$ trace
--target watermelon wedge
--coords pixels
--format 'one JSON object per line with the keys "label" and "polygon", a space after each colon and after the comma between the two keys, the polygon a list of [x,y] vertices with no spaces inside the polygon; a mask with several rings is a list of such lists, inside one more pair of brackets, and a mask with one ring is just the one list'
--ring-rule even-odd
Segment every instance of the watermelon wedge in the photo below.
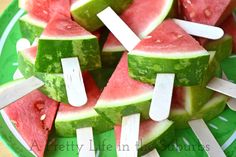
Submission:
{"label": "watermelon wedge", "polygon": [[188,122],[189,120],[202,118],[206,121],[208,121],[216,117],[222,112],[224,111],[228,98],[227,97],[223,95],[216,94],[204,105],[203,105],[201,109],[196,113],[192,115],[191,115],[185,110],[183,105],[179,104],[172,104],[172,106],[169,119],[173,121],[176,129],[181,129],[189,127]]}
{"label": "watermelon wedge", "polygon": [[66,93],[66,88],[65,86],[63,74],[52,74],[35,72],[35,61],[37,53],[37,46],[36,46],[29,48],[22,51],[18,53],[18,64],[19,64],[18,68],[25,78],[27,78],[34,75],[44,82],[45,84],[44,86],[40,88],[41,93],[42,92],[49,97],[57,101],[61,102],[68,103],[68,99]]}
{"label": "watermelon wedge", "polygon": [[153,91],[153,86],[139,82],[130,78],[128,74],[128,70],[127,53],[124,53],[117,67],[109,80],[100,97],[95,107],[95,110],[100,114],[105,117],[109,119],[115,124],[120,124],[121,122],[122,116],[129,115],[135,113],[141,113],[141,116],[145,119],[149,118],[149,114],[148,114]]}
{"label": "watermelon wedge", "polygon": [[[138,155],[140,156],[145,154],[156,148],[159,151],[165,149],[173,140],[175,136],[174,127],[173,122],[169,121],[170,120],[165,120],[161,122],[156,122],[149,120],[147,120],[142,122],[141,121],[139,135]],[[115,132],[116,140],[117,150],[123,151],[127,151],[128,150],[123,150],[124,148],[124,146],[120,145],[121,127],[122,126],[119,125],[115,126]]]}
{"label": "watermelon wedge", "polygon": [[[7,107],[4,110],[14,125],[16,129],[27,144],[36,155],[40,157],[43,157],[44,151],[46,147],[49,132],[51,131],[54,120],[55,115],[57,110],[58,104],[57,102],[49,98],[37,90],[34,91],[11,104]],[[13,82],[9,84],[13,84],[16,82]]]}
{"label": "watermelon wedge", "polygon": [[226,32],[227,34],[232,36],[233,40],[233,51],[236,52],[236,21],[234,16],[232,15],[230,16],[225,20],[221,26],[224,30],[225,34]]}
{"label": "watermelon wedge", "polygon": [[[167,0],[169,1],[163,0],[149,0],[145,1],[141,0],[134,0],[132,4],[120,15],[121,18],[134,32],[136,34],[141,38],[145,37],[153,31],[167,16],[174,11],[175,3],[174,5],[174,0]],[[109,33],[108,37],[104,45],[102,52],[102,59],[103,65],[108,66],[113,66],[117,65],[122,54],[126,49],[121,44],[112,33]]]}
{"label": "watermelon wedge", "polygon": [[82,70],[92,70],[101,67],[100,57],[100,53],[98,41],[96,37],[90,33],[66,16],[59,14],[55,14],[48,24],[39,40],[38,45],[38,51],[35,63],[35,68],[37,72],[56,73],[62,73],[61,58],[78,57],[80,62],[80,66]]}
{"label": "watermelon wedge", "polygon": [[58,135],[65,137],[72,137],[76,135],[76,129],[86,127],[93,127],[94,132],[96,133],[109,130],[113,128],[113,124],[109,122],[104,119],[99,115],[97,113],[93,108],[95,105],[101,93],[100,89],[96,86],[96,84],[91,75],[87,72],[83,73],[83,77],[86,90],[88,98],[88,101],[84,106],[80,107],[74,107],[67,104],[65,104],[61,103],[56,117],[55,124],[56,131]]}
{"label": "watermelon wedge", "polygon": [[118,13],[122,12],[132,1],[133,0],[81,0],[72,0],[72,4],[70,9],[72,16],[76,22],[89,31],[95,31],[104,25],[103,24],[99,19],[98,20],[97,14],[106,8],[110,6],[111,7]]}
{"label": "watermelon wedge", "polygon": [[204,48],[200,46],[198,42],[185,32],[176,24],[171,20],[165,20],[162,24],[157,27],[149,36],[141,41],[128,55],[129,74],[132,78],[148,83],[155,84],[156,74],[159,73],[175,73],[175,85],[186,86],[198,85],[202,83],[203,76],[207,68],[209,59],[209,54]]}

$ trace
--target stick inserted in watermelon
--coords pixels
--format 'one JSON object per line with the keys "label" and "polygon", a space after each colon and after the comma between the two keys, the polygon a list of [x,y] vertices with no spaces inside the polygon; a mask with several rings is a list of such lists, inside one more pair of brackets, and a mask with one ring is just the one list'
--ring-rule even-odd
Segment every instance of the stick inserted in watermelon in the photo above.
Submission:
{"label": "stick inserted in watermelon", "polygon": [[195,120],[189,121],[189,124],[192,129],[200,141],[201,144],[205,146],[208,145],[210,146],[210,148],[207,152],[208,156],[211,157],[226,157],[226,156],[220,146],[217,142],[213,135],[211,133],[204,121],[201,119],[197,119],[199,120]]}
{"label": "stick inserted in watermelon", "polygon": [[81,106],[87,103],[87,97],[83,81],[83,79],[80,66],[79,63],[78,58],[74,57],[75,58],[65,58],[61,59],[61,60],[63,71],[64,78],[66,86],[66,90],[69,103],[74,106]]}
{"label": "stick inserted in watermelon", "polygon": [[160,156],[155,148],[154,150],[143,156],[141,157],[160,157]]}

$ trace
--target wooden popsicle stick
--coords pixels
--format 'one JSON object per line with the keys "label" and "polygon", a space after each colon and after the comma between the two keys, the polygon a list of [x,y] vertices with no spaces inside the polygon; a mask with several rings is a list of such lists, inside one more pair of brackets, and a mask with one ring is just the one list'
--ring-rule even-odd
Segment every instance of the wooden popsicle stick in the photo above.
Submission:
{"label": "wooden popsicle stick", "polygon": [[87,97],[83,81],[83,79],[79,63],[78,58],[74,57],[72,58],[65,58],[61,59],[61,60],[63,71],[64,78],[66,86],[66,90],[68,99],[68,101],[71,105],[79,107],[79,106],[83,106],[87,101]]}
{"label": "wooden popsicle stick", "polygon": [[91,127],[86,127],[88,128],[81,128],[76,130],[77,140],[77,144],[79,148],[82,148],[77,150],[79,150],[79,152],[78,157],[95,157],[95,149],[94,145],[93,130]]}
{"label": "wooden popsicle stick", "polygon": [[235,98],[236,98],[236,84],[233,83],[219,78],[214,77],[216,78],[214,78],[208,83],[207,88],[217,92],[220,93],[221,93],[230,97]]}
{"label": "wooden popsicle stick", "polygon": [[13,86],[9,86],[5,85],[6,87],[4,88],[3,86],[0,90],[0,109],[1,109],[14,102],[19,99],[28,94],[34,90],[35,90],[43,86],[45,84],[42,81],[33,76],[25,80],[23,80],[18,83],[17,83]]}
{"label": "wooden popsicle stick", "polygon": [[223,37],[224,33],[223,29],[222,29],[219,27],[212,26],[198,23],[183,20],[175,19],[174,20],[176,24],[177,24],[184,30],[189,34],[196,36],[205,38],[215,40],[219,39]]}
{"label": "wooden popsicle stick", "polygon": [[[227,101],[227,105],[231,110],[236,111],[236,99],[235,98],[231,98]],[[224,72],[223,73],[223,79],[228,80],[228,79]]]}
{"label": "wooden popsicle stick", "polygon": [[18,52],[25,49],[30,48],[31,45],[30,44],[29,40],[25,39],[26,38],[22,38],[18,40],[16,46],[17,52]]}
{"label": "wooden popsicle stick", "polygon": [[197,119],[199,120],[193,120],[188,122],[193,131],[198,138],[200,142],[203,146],[207,146],[208,144],[209,148],[208,151],[206,151],[209,157],[226,157],[226,156],[223,151],[219,144],[218,144],[216,140],[210,131],[205,123],[202,119]]}
{"label": "wooden popsicle stick", "polygon": [[99,17],[99,18],[107,27],[122,44],[125,48],[129,51],[133,50],[136,45],[141,41],[137,35],[132,31],[118,15],[109,7],[108,7],[96,15]]}
{"label": "wooden popsicle stick", "polygon": [[153,150],[147,154],[142,156],[143,157],[160,157],[160,156],[155,148],[154,150]]}
{"label": "wooden popsicle stick", "polygon": [[155,121],[161,121],[167,119],[169,116],[171,104],[172,97],[174,84],[175,76],[175,74],[157,74],[155,85],[149,113],[150,118]]}
{"label": "wooden popsicle stick", "polygon": [[139,140],[139,134],[140,118],[140,114],[134,114],[132,115],[123,117],[122,120],[121,132],[120,141],[120,145],[121,147],[126,146],[128,146],[128,150],[117,150],[118,154],[119,157],[137,157],[138,153],[137,149],[137,145]]}

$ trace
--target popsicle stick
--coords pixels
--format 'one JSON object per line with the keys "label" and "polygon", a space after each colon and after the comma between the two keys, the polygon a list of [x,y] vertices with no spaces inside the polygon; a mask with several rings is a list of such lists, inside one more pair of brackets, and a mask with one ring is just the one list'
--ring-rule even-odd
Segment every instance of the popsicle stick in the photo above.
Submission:
{"label": "popsicle stick", "polygon": [[77,144],[80,149],[77,150],[79,150],[78,155],[80,157],[95,157],[95,151],[93,135],[93,129],[90,127],[86,127],[88,128],[81,128],[76,130],[77,140]]}
{"label": "popsicle stick", "polygon": [[0,109],[1,109],[14,102],[24,96],[28,94],[34,90],[35,90],[43,86],[44,84],[43,82],[35,77],[31,77],[28,79],[20,81],[22,82],[17,83],[13,86],[3,87],[0,89]]}
{"label": "popsicle stick", "polygon": [[76,107],[83,106],[87,101],[87,97],[84,85],[81,71],[79,63],[78,58],[74,57],[75,58],[65,58],[61,59],[62,66],[63,70],[64,80],[65,80],[67,96],[68,98],[68,102],[73,106],[78,106]]}
{"label": "popsicle stick", "polygon": [[120,146],[128,146],[128,150],[118,150],[118,156],[121,157],[137,157],[138,153],[137,150],[137,146],[139,134],[140,118],[140,114],[134,114],[132,115],[123,117],[122,120],[121,133],[120,142]]}
{"label": "popsicle stick", "polygon": [[155,148],[154,150],[153,150],[147,154],[141,157],[160,157],[160,156]]}
{"label": "popsicle stick", "polygon": [[155,121],[161,121],[167,119],[169,116],[171,104],[172,97],[174,84],[175,74],[157,74],[156,79],[155,86],[154,90],[151,104],[149,114],[150,118]]}
{"label": "popsicle stick", "polygon": [[221,93],[230,97],[235,98],[236,98],[236,84],[233,83],[219,78],[214,77],[216,78],[214,78],[208,83],[207,88],[208,88],[219,93]]}
{"label": "popsicle stick", "polygon": [[197,119],[199,120],[193,120],[188,122],[193,131],[198,138],[201,144],[205,146],[207,146],[208,144],[209,148],[208,151],[206,151],[209,157],[226,157],[226,156],[223,151],[219,144],[218,144],[216,140],[210,131],[205,123],[202,119]]}
{"label": "popsicle stick", "polygon": [[17,52],[21,51],[22,50],[26,49],[30,47],[30,43],[29,40],[25,39],[26,38],[22,38],[18,40],[16,46]]}
{"label": "popsicle stick", "polygon": [[202,24],[188,21],[176,19],[174,19],[175,23],[177,24],[184,30],[189,34],[196,36],[205,38],[215,40],[219,39],[223,37],[224,33],[223,29],[222,29],[218,27]]}
{"label": "popsicle stick", "polygon": [[101,12],[97,14],[98,17],[114,35],[122,44],[125,48],[129,51],[133,50],[136,45],[141,41],[137,36],[125,23],[110,7],[108,7]]}
{"label": "popsicle stick", "polygon": [[[231,110],[236,111],[236,99],[232,98],[230,98],[227,103],[227,105]],[[224,72],[223,73],[223,79],[228,80],[228,79]]]}

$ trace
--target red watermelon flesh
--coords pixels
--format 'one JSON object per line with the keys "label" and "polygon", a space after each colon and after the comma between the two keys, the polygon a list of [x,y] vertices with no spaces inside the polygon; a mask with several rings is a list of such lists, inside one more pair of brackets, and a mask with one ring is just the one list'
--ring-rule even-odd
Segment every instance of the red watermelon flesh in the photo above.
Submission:
{"label": "red watermelon flesh", "polygon": [[234,0],[179,0],[183,16],[187,20],[199,23],[211,25],[219,25],[233,10],[236,6],[236,1]]}
{"label": "red watermelon flesh", "polygon": [[139,51],[151,53],[161,53],[170,54],[179,52],[184,53],[198,52],[201,53],[205,51],[202,46],[200,46],[198,42],[193,38],[189,35],[172,20],[165,20],[162,24],[157,27],[148,37],[144,39],[135,47],[134,51]]}
{"label": "red watermelon flesh", "polygon": [[86,104],[81,107],[74,107],[70,105],[61,103],[59,108],[58,115],[63,114],[63,115],[69,113],[67,114],[71,114],[73,112],[77,113],[79,112],[83,112],[87,110],[92,109],[95,105],[101,93],[100,89],[97,86],[92,76],[87,72],[83,72],[83,77],[85,88],[87,94],[88,100]]}
{"label": "red watermelon flesh", "polygon": [[42,157],[43,157],[44,151],[46,147],[49,131],[51,130],[56,112],[57,111],[58,103],[55,101],[49,98],[37,90],[36,90],[18,100],[10,105],[6,108],[4,110],[15,125],[16,128],[29,146],[34,152],[37,156]]}
{"label": "red watermelon flesh", "polygon": [[232,36],[233,40],[233,49],[235,53],[236,51],[236,21],[233,15],[232,15],[228,17],[221,26],[224,30],[225,32],[226,33]]}
{"label": "red watermelon flesh", "polygon": [[71,20],[71,19],[64,15],[57,13],[56,13],[49,22],[42,35],[44,36],[51,37],[59,37],[57,36],[64,37],[69,37],[78,36],[87,35],[91,35],[91,33],[87,31],[82,27],[75,22]]}
{"label": "red watermelon flesh", "polygon": [[127,100],[133,97],[147,93],[149,93],[153,90],[153,86],[135,80],[130,77],[129,78],[128,69],[127,53],[124,53],[119,63],[116,68],[116,69],[109,80],[100,97],[99,100],[108,101],[113,101],[118,100],[127,99]]}
{"label": "red watermelon flesh", "polygon": [[[134,0],[132,4],[121,14],[121,18],[134,32],[136,34],[141,38],[145,37],[146,36],[155,29],[155,27],[161,23],[169,12],[172,2],[171,0],[142,0]],[[104,46],[104,49],[111,48],[115,48],[119,47],[121,50],[119,51],[125,51],[125,49],[112,33],[109,33],[107,40]]]}

